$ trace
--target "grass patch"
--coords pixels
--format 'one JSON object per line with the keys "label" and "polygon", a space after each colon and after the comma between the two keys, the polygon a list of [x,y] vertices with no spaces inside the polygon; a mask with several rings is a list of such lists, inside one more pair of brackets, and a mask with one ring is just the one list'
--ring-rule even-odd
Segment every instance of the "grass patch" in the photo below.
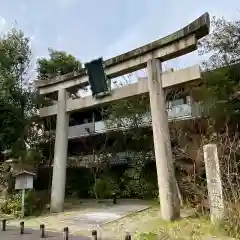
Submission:
{"label": "grass patch", "polygon": [[[175,239],[203,239],[210,236],[222,237],[224,236],[224,232],[216,226],[210,225],[210,220],[206,217],[199,217],[195,216],[184,217],[177,221],[172,222],[168,222],[161,220],[159,212],[159,207],[155,206],[147,210],[128,216],[117,221],[103,226],[100,230],[103,237],[108,237],[114,239],[120,239],[128,232],[132,233],[133,239],[147,240],[156,239]],[[186,212],[186,209],[181,212]]]}

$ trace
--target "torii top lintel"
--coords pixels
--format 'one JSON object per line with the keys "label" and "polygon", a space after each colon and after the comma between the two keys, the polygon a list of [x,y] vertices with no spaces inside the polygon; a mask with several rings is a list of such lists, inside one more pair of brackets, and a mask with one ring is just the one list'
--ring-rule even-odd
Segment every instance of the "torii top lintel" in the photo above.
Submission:
{"label": "torii top lintel", "polygon": [[[187,53],[192,51],[196,49],[196,44],[198,40],[205,36],[209,33],[210,23],[210,18],[208,13],[204,13],[204,14],[194,21],[183,28],[169,35],[148,44],[125,53],[104,61],[104,65],[106,69],[113,67],[115,69],[107,73],[111,78],[115,77],[120,76],[129,72],[137,70],[145,67],[146,60],[140,63],[132,64],[132,67],[127,69],[121,69],[121,71],[117,71],[114,67],[124,62],[136,59],[144,55],[165,47],[166,46],[179,42],[183,39],[186,39],[191,36],[195,37],[196,41],[195,43],[189,44],[189,48],[185,48],[184,52],[180,51],[173,56],[173,53],[169,54],[165,54],[160,57],[161,61],[165,61],[170,59]],[[45,80],[35,80],[36,87],[40,89],[40,94],[50,93],[56,90],[56,88],[52,88],[51,90],[45,92],[41,92],[41,89],[48,87],[51,85],[55,85],[68,82],[69,80],[80,79],[81,77],[81,81],[75,81],[74,85],[71,84],[67,84],[68,87],[72,87],[75,85],[80,85],[85,86],[89,84],[86,78],[86,71],[87,70],[83,69],[79,72],[74,72],[51,79]]]}

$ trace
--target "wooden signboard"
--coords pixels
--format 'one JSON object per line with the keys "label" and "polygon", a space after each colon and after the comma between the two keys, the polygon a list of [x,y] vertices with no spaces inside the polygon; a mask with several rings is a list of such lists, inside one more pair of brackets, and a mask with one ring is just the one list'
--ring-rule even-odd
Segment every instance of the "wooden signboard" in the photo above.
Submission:
{"label": "wooden signboard", "polygon": [[33,179],[35,175],[35,174],[30,172],[24,171],[15,175],[16,178],[15,183],[15,189],[18,190],[22,190],[22,217],[24,217],[24,203],[25,193],[25,189],[32,189],[33,187]]}

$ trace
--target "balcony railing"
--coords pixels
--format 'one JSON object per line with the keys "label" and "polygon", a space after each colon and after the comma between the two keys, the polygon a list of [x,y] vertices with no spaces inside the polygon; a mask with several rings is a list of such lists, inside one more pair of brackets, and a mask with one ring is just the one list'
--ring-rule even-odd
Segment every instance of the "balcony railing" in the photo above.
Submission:
{"label": "balcony railing", "polygon": [[[71,139],[91,135],[89,134],[94,134],[103,133],[109,130],[120,129],[126,129],[132,126],[134,126],[133,125],[129,119],[122,119],[120,125],[113,126],[109,127],[107,123],[107,121],[98,121],[94,123],[88,123],[69,127],[69,139]],[[173,107],[168,109],[168,117],[169,121],[180,120],[190,119],[198,117],[200,117],[202,112],[201,109],[200,103],[196,102],[192,104],[184,104],[176,106]],[[140,122],[138,126],[147,126],[151,124],[151,117],[150,113],[143,117]]]}

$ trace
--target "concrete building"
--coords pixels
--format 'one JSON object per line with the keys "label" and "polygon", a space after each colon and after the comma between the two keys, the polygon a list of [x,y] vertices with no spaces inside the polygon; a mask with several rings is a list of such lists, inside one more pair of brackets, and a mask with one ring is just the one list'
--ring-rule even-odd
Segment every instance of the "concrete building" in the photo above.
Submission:
{"label": "concrete building", "polygon": [[[68,136],[68,164],[76,166],[86,166],[89,161],[92,161],[93,157],[93,149],[101,147],[101,141],[104,142],[106,137],[105,135],[108,134],[109,147],[117,137],[119,132],[132,127],[129,119],[123,119],[120,126],[109,126],[108,120],[109,118],[104,111],[105,107],[99,106],[92,108],[88,108],[83,111],[71,113],[69,117]],[[203,108],[201,98],[199,99],[196,92],[187,90],[182,90],[181,94],[172,96],[174,99],[168,99],[166,105],[170,130],[174,128],[178,128],[186,132],[195,132],[197,137],[199,128],[203,127],[204,124],[202,119],[203,115]],[[183,155],[187,155],[191,158],[195,159],[199,148],[199,142],[189,141],[188,143],[183,142],[182,148],[186,148],[188,144],[187,151],[185,149]],[[119,152],[112,154],[112,164],[123,164],[129,155],[129,152],[122,151],[119,148]],[[138,126],[143,128],[151,134],[152,134],[151,124],[152,124],[150,112],[146,112],[145,116],[140,122]],[[49,133],[55,136],[56,125],[52,124],[51,129],[46,127],[45,130],[50,132]],[[139,82],[143,81],[147,82],[147,78],[140,78]],[[109,149],[109,154],[111,154],[111,149]]]}

